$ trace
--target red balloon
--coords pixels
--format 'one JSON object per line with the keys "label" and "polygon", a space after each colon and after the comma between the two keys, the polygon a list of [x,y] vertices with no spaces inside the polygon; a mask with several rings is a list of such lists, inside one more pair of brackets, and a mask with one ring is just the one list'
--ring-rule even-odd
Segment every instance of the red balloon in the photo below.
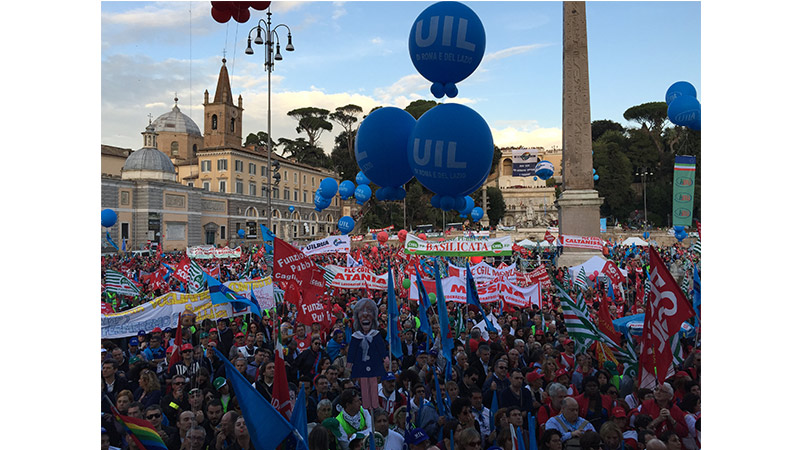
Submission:
{"label": "red balloon", "polygon": [[596,269],[593,273],[593,274],[595,277],[598,276],[599,273]]}
{"label": "red balloon", "polygon": [[420,233],[418,236],[419,239],[423,240],[427,240],[427,237],[425,233]]}
{"label": "red balloon", "polygon": [[405,242],[407,234],[407,231],[403,229],[401,229],[398,233],[398,237],[401,242]]}
{"label": "red balloon", "polygon": [[372,247],[371,249],[371,253],[374,255],[378,255],[378,248],[376,247]]}
{"label": "red balloon", "polygon": [[388,234],[386,231],[382,231],[377,234],[377,241],[381,244],[385,244],[388,240]]}
{"label": "red balloon", "polygon": [[483,261],[483,257],[481,256],[473,256],[471,257],[470,258],[470,262],[473,264],[478,264],[482,262]]}
{"label": "red balloon", "polygon": [[214,8],[220,11],[225,11],[232,12],[237,9],[238,9],[236,3],[239,2],[223,1],[211,1],[212,8]]}
{"label": "red balloon", "polygon": [[[211,12],[212,18],[219,23],[227,23],[231,19],[231,15],[230,11],[225,10],[221,10],[214,7],[212,7]],[[221,3],[228,3],[226,2],[218,2]]]}
{"label": "red balloon", "polygon": [[[238,10],[231,13],[232,17],[236,22],[241,23],[246,23],[250,18],[250,12],[248,7],[240,5]],[[239,3],[241,2],[236,2]]]}
{"label": "red balloon", "polygon": [[594,274],[590,274],[588,278],[592,281],[594,281],[596,277],[596,275]]}
{"label": "red balloon", "polygon": [[444,238],[439,238],[438,241],[440,242],[442,242],[446,239]]}
{"label": "red balloon", "polygon": [[266,10],[272,2],[268,1],[251,1],[249,3],[252,8],[259,11]]}

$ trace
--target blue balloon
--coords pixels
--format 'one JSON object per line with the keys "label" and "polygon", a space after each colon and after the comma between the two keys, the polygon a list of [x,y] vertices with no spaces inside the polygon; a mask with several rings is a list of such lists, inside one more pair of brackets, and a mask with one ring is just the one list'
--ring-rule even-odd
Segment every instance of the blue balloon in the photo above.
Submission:
{"label": "blue balloon", "polygon": [[339,185],[339,193],[342,199],[348,199],[353,196],[355,189],[355,185],[352,181],[348,180],[343,180]]}
{"label": "blue balloon", "polygon": [[544,160],[537,163],[534,169],[534,173],[543,180],[546,180],[552,177],[554,173],[554,166],[551,162]]}
{"label": "blue balloon", "polygon": [[405,111],[396,107],[382,107],[369,114],[360,125],[355,140],[355,157],[360,170],[371,180],[378,180],[383,187],[397,187],[405,184],[413,177],[408,162],[407,153],[408,139],[415,126],[416,121],[412,115]]}
{"label": "blue balloon", "polygon": [[667,112],[669,120],[676,125],[683,126],[687,126],[697,120],[699,120],[701,106],[699,102],[696,98],[688,96],[679,96],[672,101],[668,107],[668,111]]}
{"label": "blue balloon", "polygon": [[458,94],[455,84],[463,80],[473,73],[483,58],[486,44],[486,34],[481,21],[472,9],[459,2],[438,2],[425,9],[414,21],[409,36],[409,52],[412,62],[419,73],[425,78],[433,83],[431,91],[436,98],[442,98],[445,94],[452,98]]}
{"label": "blue balloon", "polygon": [[471,212],[471,217],[474,222],[479,222],[484,215],[484,210],[480,207],[474,207]]}
{"label": "blue balloon", "polygon": [[350,216],[344,216],[339,219],[337,226],[339,230],[340,230],[341,234],[345,235],[350,233],[355,227],[355,220]]}
{"label": "blue balloon", "polygon": [[538,179],[537,175],[536,177],[535,175],[533,178],[534,181],[537,181]]}
{"label": "blue balloon", "polygon": [[362,184],[357,186],[355,190],[354,194],[357,204],[361,205],[368,201],[372,194],[372,192],[368,184]]}
{"label": "blue balloon", "polygon": [[460,212],[466,208],[467,204],[466,198],[464,197],[456,197],[452,208],[458,212]]}
{"label": "blue balloon", "polygon": [[289,206],[288,209],[291,212],[289,213],[293,213],[295,211],[295,207],[293,206]]}
{"label": "blue balloon", "polygon": [[402,187],[396,187],[392,189],[394,190],[393,196],[394,200],[401,201],[405,199],[406,195],[406,190]]}
{"label": "blue balloon", "polygon": [[370,179],[364,174],[365,173],[361,171],[357,174],[356,179],[356,184],[360,186],[361,185],[367,185],[370,183]]}
{"label": "blue balloon", "polygon": [[387,193],[386,188],[380,188],[375,191],[374,195],[376,200],[379,201],[383,201],[387,200]]}
{"label": "blue balloon", "polygon": [[692,84],[688,82],[684,81],[679,81],[674,83],[670,86],[666,92],[665,98],[667,105],[670,105],[673,100],[678,97],[683,96],[687,96],[696,98],[697,95],[696,90]]}
{"label": "blue balloon", "polygon": [[331,203],[331,199],[323,197],[320,193],[316,193],[314,199],[315,209],[320,210],[322,210],[328,207]]}
{"label": "blue balloon", "polygon": [[335,179],[331,177],[327,177],[320,182],[319,190],[320,194],[325,198],[330,199],[334,197],[338,191],[338,184]]}
{"label": "blue balloon", "polygon": [[435,208],[440,208],[441,196],[438,194],[434,194],[431,199],[430,202],[432,207],[433,206]]}
{"label": "blue balloon", "polygon": [[685,229],[685,227],[683,226],[674,226],[674,231],[677,233],[683,232]]}
{"label": "blue balloon", "polygon": [[241,229],[238,230],[238,235],[240,238],[244,238],[245,236],[245,231]]}
{"label": "blue balloon", "polygon": [[697,131],[701,131],[701,111],[698,111],[696,116],[694,120],[690,121],[686,126],[690,129]]}
{"label": "blue balloon", "polygon": [[447,196],[442,196],[440,202],[440,209],[445,210],[443,211],[448,211],[453,209],[455,204],[455,200],[453,197]]}
{"label": "blue balloon", "polygon": [[644,232],[643,235],[644,239],[649,239],[650,233],[648,232]]}
{"label": "blue balloon", "polygon": [[101,225],[106,228],[111,227],[117,222],[117,214],[111,209],[105,209],[101,211]]}
{"label": "blue balloon", "polygon": [[595,174],[594,176],[593,174],[593,179],[594,181],[598,181],[599,179],[599,175]]}
{"label": "blue balloon", "polygon": [[471,213],[475,206],[474,200],[469,196],[465,196],[464,198],[465,202],[465,206],[458,211],[465,216]]}
{"label": "blue balloon", "polygon": [[466,106],[454,103],[436,105],[420,117],[408,143],[408,160],[413,174],[421,184],[434,193],[454,197],[462,197],[472,192],[480,186],[481,181],[490,169],[494,152],[494,146],[491,131],[488,125],[478,113]]}

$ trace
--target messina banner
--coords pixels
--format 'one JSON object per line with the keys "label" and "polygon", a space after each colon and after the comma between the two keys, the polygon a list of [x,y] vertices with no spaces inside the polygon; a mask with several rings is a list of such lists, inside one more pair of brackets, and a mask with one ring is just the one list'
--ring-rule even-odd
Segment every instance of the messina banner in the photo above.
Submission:
{"label": "messina banner", "polygon": [[[519,287],[505,280],[496,277],[494,280],[486,283],[477,283],[478,295],[480,303],[490,303],[502,300],[507,303],[522,308],[529,307],[533,304],[541,307],[540,285],[536,283],[526,288]],[[466,303],[466,283],[464,279],[453,276],[442,279],[442,287],[445,293],[445,300],[458,303]],[[411,277],[411,286],[408,299],[419,302],[419,295],[414,277]],[[435,288],[429,291],[433,281],[424,280],[423,283],[429,292],[436,292]]]}
{"label": "messina banner", "polygon": [[350,249],[350,236],[343,235],[341,236],[331,236],[312,242],[303,248],[302,251],[307,256],[311,255],[329,253],[349,253]]}
{"label": "messina banner", "polygon": [[512,149],[512,176],[517,177],[531,177],[535,175],[535,167],[538,161],[538,150],[534,149],[525,148],[523,149]]}
{"label": "messina banner", "polygon": [[425,241],[411,234],[406,234],[405,253],[409,254],[424,255],[457,256],[511,256],[513,243],[510,236],[499,238],[484,239],[480,238],[473,239],[461,237],[454,239],[441,242]]}
{"label": "messina banner", "polygon": [[231,250],[229,247],[218,248],[207,246],[201,247],[187,247],[186,253],[190,258],[203,259],[211,259],[216,258],[220,259],[231,258],[240,258],[242,254],[241,246]]}
{"label": "messina banner", "polygon": [[[180,314],[188,310],[195,314],[197,323],[207,319],[214,321],[221,318],[228,318],[241,314],[250,313],[249,309],[243,307],[239,310],[238,306],[230,303],[213,305],[208,290],[193,294],[174,292],[167,293],[151,301],[119,313],[106,314],[101,316],[101,338],[110,339],[134,336],[141,330],[149,331],[157,327],[164,328],[168,327],[176,328]],[[269,309],[275,307],[272,279],[268,277],[260,280],[227,282],[223,284],[250,300],[251,290],[255,294],[258,305],[263,309]]]}
{"label": "messina banner", "polygon": [[332,279],[329,278],[327,285],[331,287],[345,289],[360,289],[387,290],[388,282],[388,272],[382,275],[376,275],[367,268],[363,266],[351,267],[345,267],[333,265],[329,265],[324,268],[328,273],[333,275]]}
{"label": "messina banner", "polygon": [[692,224],[695,184],[696,157],[692,156],[685,156],[677,155],[675,159],[673,183],[673,226],[691,226]]}
{"label": "messina banner", "polygon": [[600,237],[591,237],[567,235],[562,234],[560,238],[564,247],[598,250],[602,250],[604,242]]}

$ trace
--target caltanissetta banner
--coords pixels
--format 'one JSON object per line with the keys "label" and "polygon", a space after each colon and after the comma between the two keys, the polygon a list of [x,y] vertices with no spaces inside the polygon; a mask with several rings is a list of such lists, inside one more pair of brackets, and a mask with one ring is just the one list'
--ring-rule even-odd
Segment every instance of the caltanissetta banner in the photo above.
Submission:
{"label": "caltanissetta banner", "polygon": [[328,273],[333,275],[333,278],[326,280],[327,285],[331,287],[345,289],[362,289],[387,290],[388,282],[388,274],[378,275],[375,274],[363,266],[353,267],[345,267],[333,265],[328,265],[325,268]]}
{"label": "caltanissetta banner", "polygon": [[576,236],[570,235],[565,235],[561,234],[560,238],[564,247],[587,249],[598,250],[602,250],[604,242],[601,238],[597,237]]}
{"label": "caltanissetta banner", "polygon": [[218,248],[207,246],[209,247],[187,247],[186,253],[188,257],[196,259],[211,259],[216,258],[220,259],[233,258],[240,258],[242,254],[241,246],[231,249],[228,247]]}
{"label": "caltanissetta banner", "polygon": [[350,236],[344,235],[340,236],[330,236],[310,243],[306,246],[302,248],[302,252],[307,256],[311,255],[329,253],[348,253],[350,250]]}
{"label": "caltanissetta banner", "polygon": [[499,238],[471,238],[461,237],[454,239],[441,242],[436,242],[423,240],[412,234],[406,235],[405,253],[419,255],[460,256],[510,256],[512,253],[512,248],[513,242],[510,236]]}
{"label": "caltanissetta banner", "polygon": [[[114,313],[101,316],[101,337],[108,339],[119,338],[137,335],[138,331],[143,330],[148,332],[156,327],[164,328],[168,327],[176,328],[180,314],[187,310],[195,313],[197,324],[206,319],[216,320],[222,318],[228,318],[250,311],[245,308],[240,308],[229,303],[217,305],[212,305],[209,290],[194,294],[171,292],[139,306],[119,313]],[[272,279],[268,277],[260,280],[227,282],[223,284],[236,292],[249,299],[251,295],[251,288],[261,309],[269,309],[275,307]]]}

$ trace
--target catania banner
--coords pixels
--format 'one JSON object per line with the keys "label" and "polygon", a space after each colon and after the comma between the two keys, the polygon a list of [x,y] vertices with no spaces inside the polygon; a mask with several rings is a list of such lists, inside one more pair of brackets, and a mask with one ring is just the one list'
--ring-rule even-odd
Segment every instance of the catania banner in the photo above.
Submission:
{"label": "catania banner", "polygon": [[406,238],[405,250],[405,254],[426,255],[455,256],[510,256],[512,253],[512,248],[513,242],[510,236],[499,238],[491,238],[487,239],[477,238],[473,239],[461,237],[454,239],[441,242],[436,242],[423,240],[409,233]]}

